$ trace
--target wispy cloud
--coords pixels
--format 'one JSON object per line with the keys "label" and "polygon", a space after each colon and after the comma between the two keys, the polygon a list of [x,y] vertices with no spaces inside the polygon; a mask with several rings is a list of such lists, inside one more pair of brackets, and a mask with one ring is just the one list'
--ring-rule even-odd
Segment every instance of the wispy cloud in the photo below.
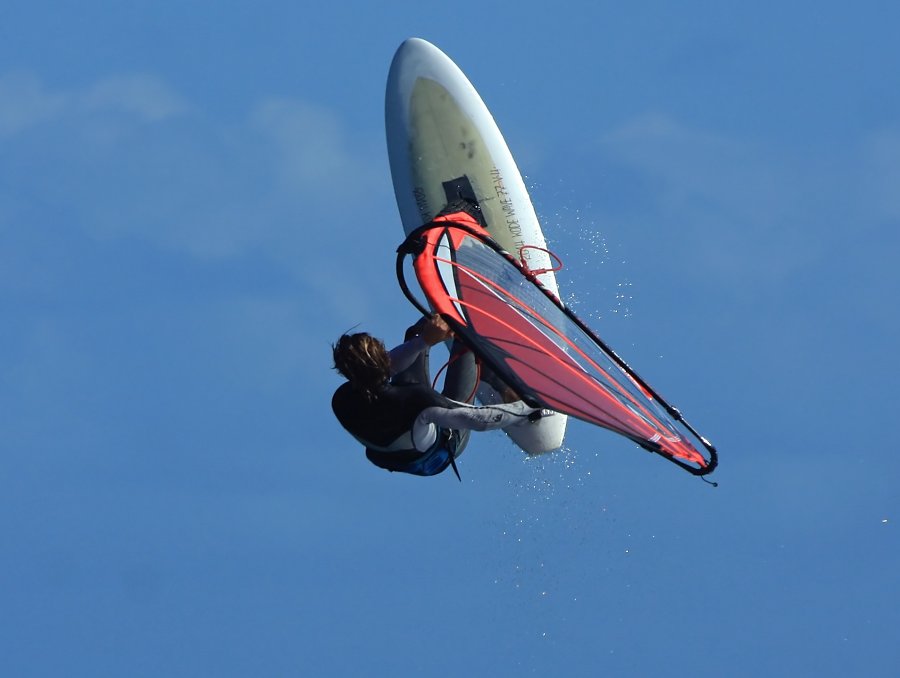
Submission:
{"label": "wispy cloud", "polygon": [[107,112],[114,111],[133,116],[138,120],[148,122],[159,122],[188,112],[191,108],[187,101],[174,91],[162,80],[152,75],[139,74],[130,76],[116,77],[102,80],[92,85],[85,91],[77,94],[75,100],[78,106],[88,112]]}
{"label": "wispy cloud", "polygon": [[[900,183],[900,135],[886,133],[871,139],[858,139],[854,144],[801,152],[733,138],[688,127],[665,115],[648,115],[633,120],[601,138],[602,153],[653,183],[642,209],[647,210],[667,228],[677,229],[679,241],[704,254],[708,272],[726,280],[750,276],[767,285],[780,285],[789,276],[822,260],[865,222],[892,214],[900,214],[900,202],[896,188]],[[873,186],[877,186],[878,207],[871,201]]]}
{"label": "wispy cloud", "polygon": [[[242,121],[225,123],[206,113],[159,78],[142,74],[100,80],[80,90],[54,90],[32,75],[10,75],[0,78],[0,142],[7,166],[5,182],[11,195],[0,215],[5,222],[17,220],[63,219],[97,238],[136,238],[197,257],[215,259],[267,248],[276,256],[286,249],[300,249],[323,238],[323,220],[350,222],[350,211],[335,206],[346,202],[348,192],[365,197],[376,183],[385,181],[375,169],[376,161],[352,150],[338,115],[302,101],[272,99],[256,103]],[[40,134],[29,134],[40,126]]]}
{"label": "wispy cloud", "polygon": [[358,161],[348,147],[346,136],[336,116],[324,108],[299,101],[271,99],[261,102],[252,112],[250,118],[251,128],[272,144],[280,180],[286,189],[306,193],[314,192],[329,198],[346,194],[347,187],[357,185],[360,181],[371,183],[372,170]]}
{"label": "wispy cloud", "polygon": [[12,73],[0,76],[0,138],[13,136],[36,126],[51,124],[79,115],[100,115],[119,113],[130,117],[139,122],[159,122],[182,114],[190,110],[187,102],[157,77],[144,74],[103,79],[82,90],[50,90],[36,75],[29,73]]}
{"label": "wispy cloud", "polygon": [[69,104],[69,96],[64,93],[48,91],[40,80],[31,74],[21,73],[13,73],[0,76],[0,139],[17,134],[28,128],[51,120],[64,113]]}

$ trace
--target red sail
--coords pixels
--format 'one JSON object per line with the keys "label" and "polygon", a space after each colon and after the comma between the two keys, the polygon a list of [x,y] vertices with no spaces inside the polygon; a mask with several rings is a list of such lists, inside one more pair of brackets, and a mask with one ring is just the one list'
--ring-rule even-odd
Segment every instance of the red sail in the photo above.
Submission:
{"label": "red sail", "polygon": [[[672,460],[698,476],[710,472],[716,464],[716,450],[698,434],[627,365],[549,291],[542,287],[531,273],[499,248],[475,222],[458,223],[442,217],[411,236],[415,274],[429,303],[492,370],[531,403],[610,429]],[[699,451],[705,446],[708,458]]]}

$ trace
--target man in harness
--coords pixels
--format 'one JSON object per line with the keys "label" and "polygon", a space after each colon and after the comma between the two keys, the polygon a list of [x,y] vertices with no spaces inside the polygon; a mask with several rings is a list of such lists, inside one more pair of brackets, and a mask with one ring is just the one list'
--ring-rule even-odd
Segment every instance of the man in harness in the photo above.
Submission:
{"label": "man in harness", "polygon": [[388,352],[383,342],[366,333],[344,334],[333,347],[334,367],[347,381],[338,388],[332,399],[332,408],[341,425],[365,446],[368,459],[377,466],[393,471],[425,476],[435,475],[452,466],[458,477],[455,461],[467,443],[470,431],[494,430],[533,421],[541,416],[541,412],[519,400],[482,408],[465,403],[474,396],[478,379],[474,356],[457,341],[452,343],[450,361],[443,391],[439,393],[431,387],[427,356],[432,346],[451,337],[451,331],[439,316],[432,316],[421,320],[406,331],[405,342]]}

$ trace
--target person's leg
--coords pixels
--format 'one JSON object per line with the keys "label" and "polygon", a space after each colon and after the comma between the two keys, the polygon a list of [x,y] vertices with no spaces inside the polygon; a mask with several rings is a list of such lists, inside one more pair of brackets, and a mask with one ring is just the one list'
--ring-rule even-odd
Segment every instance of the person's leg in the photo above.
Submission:
{"label": "person's leg", "polygon": [[[429,356],[430,349],[422,351],[409,367],[394,375],[391,380],[393,384],[398,386],[419,384],[430,385]],[[418,323],[406,329],[404,341],[408,341],[415,336],[418,325]]]}
{"label": "person's leg", "polygon": [[526,423],[530,415],[537,410],[522,402],[518,402],[481,407],[467,406],[463,405],[455,408],[435,407],[426,408],[416,419],[413,429],[414,440],[424,442],[427,431],[435,426],[456,431],[485,431],[505,428],[518,424]]}
{"label": "person's leg", "polygon": [[486,384],[492,388],[496,395],[489,403],[503,402],[509,403],[522,400],[522,397],[518,394],[507,384],[496,375],[489,367],[482,364],[480,374],[480,382],[479,391],[481,391],[483,386]]}
{"label": "person's leg", "polygon": [[463,344],[455,339],[451,346],[449,362],[442,394],[453,401],[472,403],[474,398],[478,381],[478,367],[473,353]]}
{"label": "person's leg", "polygon": [[[451,346],[450,360],[442,394],[453,401],[471,403],[474,399],[478,384],[478,366],[473,353],[460,341],[454,340]],[[451,427],[456,439],[455,443],[454,458],[458,458],[469,442],[470,430]]]}

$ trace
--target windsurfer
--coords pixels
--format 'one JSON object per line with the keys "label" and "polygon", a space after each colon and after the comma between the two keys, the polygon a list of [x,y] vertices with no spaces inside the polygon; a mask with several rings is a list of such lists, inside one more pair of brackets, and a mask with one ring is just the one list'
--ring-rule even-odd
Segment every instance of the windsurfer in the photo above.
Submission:
{"label": "windsurfer", "polygon": [[478,408],[466,403],[474,395],[478,379],[474,356],[459,342],[454,341],[443,392],[439,393],[429,383],[428,359],[430,348],[452,336],[447,324],[435,314],[421,320],[406,330],[405,341],[389,352],[382,341],[366,333],[344,334],[333,347],[334,368],[348,380],[338,388],[332,399],[332,408],[341,425],[365,446],[369,460],[382,468],[421,475],[433,475],[446,469],[462,451],[468,440],[469,432],[499,429],[527,422],[540,416],[540,412],[520,401]]}

